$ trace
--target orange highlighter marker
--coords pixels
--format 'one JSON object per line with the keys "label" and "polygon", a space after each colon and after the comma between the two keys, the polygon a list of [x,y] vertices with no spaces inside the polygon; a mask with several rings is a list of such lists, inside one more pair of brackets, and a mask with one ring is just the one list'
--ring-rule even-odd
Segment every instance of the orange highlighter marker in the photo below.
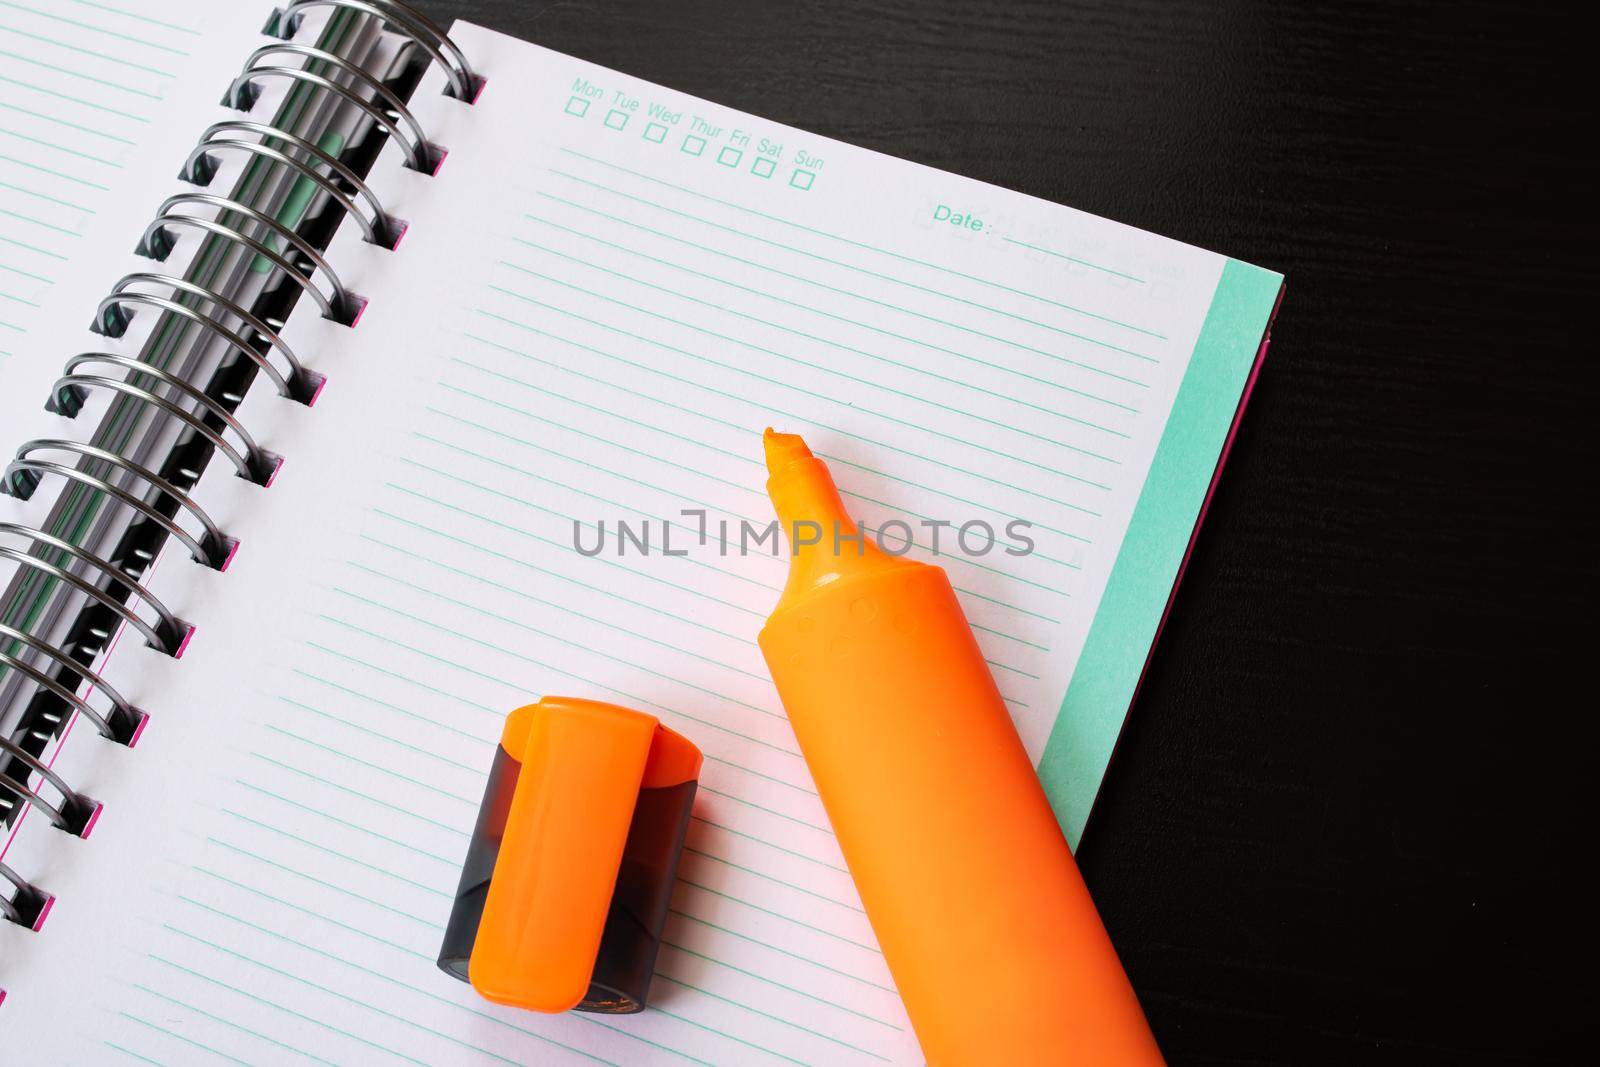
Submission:
{"label": "orange highlighter marker", "polygon": [[1160,1065],[1163,1059],[945,572],[936,566],[885,553],[868,538],[837,543],[833,531],[857,535],[827,468],[797,436],[765,431],[770,498],[794,548],[787,585],[758,640],[924,1054],[934,1067],[994,1064]]}

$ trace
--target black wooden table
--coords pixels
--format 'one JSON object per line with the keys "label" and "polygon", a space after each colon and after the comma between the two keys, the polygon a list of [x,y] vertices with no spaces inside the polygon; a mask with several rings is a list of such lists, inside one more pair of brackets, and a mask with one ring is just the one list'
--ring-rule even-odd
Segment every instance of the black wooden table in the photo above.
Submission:
{"label": "black wooden table", "polygon": [[1592,74],[1578,28],[1531,4],[1423,6],[1125,0],[1099,3],[861,2],[419,0],[442,21],[458,16],[776,120],[1068,204],[1285,272],[1289,286],[1270,356],[1198,549],[1079,855],[1161,1043],[1174,1063],[1555,1062],[1577,1049],[1595,1009],[1593,892],[1577,874],[1594,841],[1584,725],[1599,702],[1588,688],[1595,576],[1596,343],[1575,321],[1597,297],[1594,187]]}

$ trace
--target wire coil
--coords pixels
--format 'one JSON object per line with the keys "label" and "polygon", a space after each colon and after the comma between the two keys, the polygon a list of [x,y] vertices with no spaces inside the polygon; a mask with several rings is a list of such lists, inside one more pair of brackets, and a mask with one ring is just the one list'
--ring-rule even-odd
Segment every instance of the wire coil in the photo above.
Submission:
{"label": "wire coil", "polygon": [[320,252],[300,234],[266,213],[229,198],[210,193],[189,192],[169,197],[161,206],[157,215],[143,235],[138,252],[158,260],[165,260],[174,246],[167,227],[188,225],[203,228],[214,227],[236,233],[216,220],[184,213],[175,213],[176,208],[197,205],[217,208],[221,214],[234,214],[247,219],[289,244],[327,278],[333,293],[326,299],[334,318],[347,323],[351,322],[362,303],[341,282],[338,275]]}
{"label": "wire coil", "polygon": [[409,5],[395,0],[293,0],[276,21],[280,38],[293,39],[306,11],[321,7],[341,8],[373,16],[407,36],[428,53],[434,62],[444,71],[449,82],[448,95],[468,103],[474,102],[484,80],[474,73],[462,52],[439,26]]}
{"label": "wire coil", "polygon": [[[0,735],[0,756],[21,763],[27,769],[22,778],[18,778],[7,769],[0,771],[0,790],[9,792],[38,810],[57,828],[78,836],[84,835],[90,827],[99,805],[76,791],[46,763],[8,738]],[[30,782],[34,773],[50,785],[61,798],[53,803]]]}
{"label": "wire coil", "polygon": [[27,541],[31,549],[42,547],[72,558],[110,579],[112,585],[126,588],[151,609],[157,619],[153,623],[137,613],[123,600],[71,570],[41,556],[0,545],[0,555],[65,583],[104,605],[144,635],[150,646],[175,657],[192,628],[181,620],[132,575],[95,554],[51,533],[9,522],[0,522],[0,534],[8,534]]}
{"label": "wire coil", "polygon": [[[82,442],[60,439],[36,439],[21,446],[5,471],[4,482],[11,495],[28,500],[45,474],[53,474],[107,494],[156,523],[189,548],[194,559],[218,570],[224,567],[236,543],[225,535],[207,513],[185,492],[167,479],[146,467],[115,452]],[[41,452],[59,452],[111,465],[135,477],[171,500],[200,523],[204,531],[198,538],[143,498],[122,487],[74,466],[55,460],[38,458]]]}
{"label": "wire coil", "polygon": [[[266,486],[279,465],[236,414],[242,390],[229,385],[249,363],[283,397],[310,404],[322,383],[283,336],[284,307],[309,299],[326,319],[352,326],[366,302],[349,289],[324,254],[327,230],[308,225],[304,235],[290,216],[241,202],[245,196],[191,188],[166,198],[138,241],[137,254],[165,263],[187,234],[232,250],[233,261],[280,274],[294,290],[263,283],[264,302],[237,296],[231,288],[153,271],[126,274],[95,308],[94,330],[110,338],[124,337],[142,312],[199,334],[206,343],[226,346],[219,376],[204,388],[178,363],[160,365],[115,352],[81,352],[66,361],[46,405],[62,417],[77,418],[97,391],[177,426],[183,447],[208,445],[246,479]],[[86,639],[30,632],[31,623],[0,621],[0,669],[30,683],[46,724],[81,715],[112,743],[132,745],[149,717],[104,677],[103,648],[112,616],[168,657],[180,655],[193,628],[143,584],[145,550],[120,547],[108,558],[61,535],[18,522],[0,521],[0,561],[79,595],[94,609]],[[262,84],[276,78],[328,96],[391,139],[411,169],[432,174],[443,156],[396,87],[353,60],[293,38],[310,11],[333,8],[366,17],[412,44],[445,74],[447,95],[470,105],[484,84],[443,29],[401,0],[293,0],[274,13],[268,42],[252,51],[227,89],[224,104],[249,112],[262,97]],[[191,495],[195,470],[168,477],[161,462],[149,463],[126,447],[43,437],[23,443],[0,473],[0,491],[27,500],[51,476],[123,506],[141,529],[182,544],[193,559],[220,571],[238,546]],[[181,165],[181,180],[208,187],[229,155],[281,168],[312,186],[330,210],[353,221],[367,241],[392,249],[403,229],[350,160],[371,156],[335,154],[301,133],[249,118],[232,118],[209,125]],[[39,755],[51,732],[25,724],[19,732],[0,738],[0,796],[34,808],[59,829],[86,837],[101,808],[73,787]],[[53,898],[0,860],[0,918],[37,930]]]}
{"label": "wire coil", "polygon": [[[130,744],[147,716],[129,702],[97,672],[55,646],[0,622],[0,639],[20,644],[79,677],[79,686],[88,682],[89,693],[81,697],[75,687],[68,687],[52,676],[0,647],[0,660],[30,677],[36,684],[52,693],[94,723],[102,736],[122,744]],[[102,694],[111,705],[110,713],[103,713],[95,708],[86,697],[95,693]]]}

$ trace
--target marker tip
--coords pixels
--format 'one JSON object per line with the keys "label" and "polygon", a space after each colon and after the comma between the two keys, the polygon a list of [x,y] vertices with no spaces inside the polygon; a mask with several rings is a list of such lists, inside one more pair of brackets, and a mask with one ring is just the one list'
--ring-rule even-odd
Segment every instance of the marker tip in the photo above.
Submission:
{"label": "marker tip", "polygon": [[797,461],[812,458],[812,453],[800,435],[778,432],[768,426],[763,435],[764,452],[769,475],[775,475],[789,465]]}

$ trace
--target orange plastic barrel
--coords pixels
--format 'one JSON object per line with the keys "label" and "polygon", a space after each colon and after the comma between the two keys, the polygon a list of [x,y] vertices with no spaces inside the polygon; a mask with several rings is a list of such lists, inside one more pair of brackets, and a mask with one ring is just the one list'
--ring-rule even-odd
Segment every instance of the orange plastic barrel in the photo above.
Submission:
{"label": "orange plastic barrel", "polygon": [[795,549],[786,588],[760,635],[760,646],[925,1056],[936,1067],[1000,1064],[1160,1065],[1161,1055],[947,576],[941,568],[883,552],[868,539],[835,541],[834,531],[857,534],[826,467],[797,436],[767,430],[765,439],[771,500]]}

